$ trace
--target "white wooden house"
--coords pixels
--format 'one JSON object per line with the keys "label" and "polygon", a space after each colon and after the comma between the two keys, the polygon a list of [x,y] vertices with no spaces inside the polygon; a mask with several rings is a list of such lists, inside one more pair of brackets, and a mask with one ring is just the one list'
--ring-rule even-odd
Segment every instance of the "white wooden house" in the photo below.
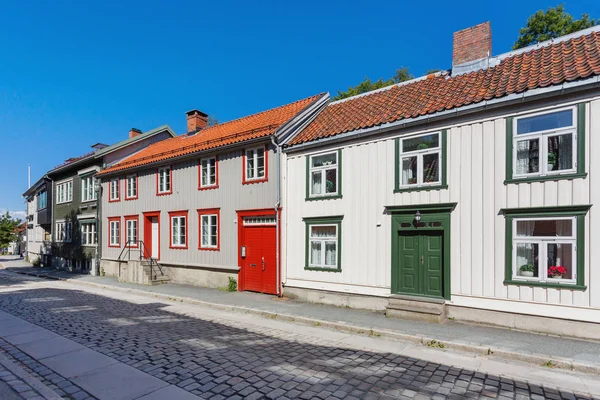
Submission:
{"label": "white wooden house", "polygon": [[488,23],[455,33],[453,70],[440,72],[369,93],[329,103],[314,121],[286,144],[284,174],[283,242],[284,294],[313,301],[364,308],[387,310],[387,314],[439,321],[445,317],[590,338],[600,338],[600,211],[600,167],[594,155],[600,153],[600,28],[594,28],[491,58],[491,31]]}

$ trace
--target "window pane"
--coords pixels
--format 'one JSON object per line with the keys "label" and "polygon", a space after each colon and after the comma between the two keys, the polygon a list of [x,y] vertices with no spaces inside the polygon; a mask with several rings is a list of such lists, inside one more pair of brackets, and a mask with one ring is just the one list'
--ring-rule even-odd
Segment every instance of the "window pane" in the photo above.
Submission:
{"label": "window pane", "polygon": [[427,154],[423,156],[423,183],[439,182],[439,153],[432,154]]}
{"label": "window pane", "polygon": [[311,237],[315,238],[328,237],[336,237],[336,226],[312,226],[311,229]]}
{"label": "window pane", "polygon": [[312,194],[322,194],[322,171],[315,171],[311,173],[311,184]]}
{"label": "window pane", "polygon": [[325,189],[326,193],[336,193],[337,191],[337,169],[327,169],[325,172],[326,181],[326,185]]}
{"label": "window pane", "polygon": [[572,110],[564,110],[558,112],[518,119],[517,124],[517,134],[523,134],[540,131],[555,129],[572,126],[573,124],[573,114]]}
{"label": "window pane", "polygon": [[402,158],[402,185],[408,185],[417,184],[417,157],[416,156],[412,157]]}
{"label": "window pane", "polygon": [[318,241],[311,241],[311,255],[310,264],[317,265],[321,265],[321,248],[322,242]]}
{"label": "window pane", "polygon": [[548,142],[548,171],[556,171],[572,169],[573,167],[573,134],[567,134],[565,135],[551,136],[547,138]]}
{"label": "window pane", "polygon": [[543,220],[521,221],[517,221],[517,236],[522,237],[537,237],[541,236],[552,237],[573,237],[573,221],[569,219],[567,220]]}
{"label": "window pane", "polygon": [[246,156],[247,168],[246,174],[247,178],[251,179],[255,177],[254,174],[254,151],[248,151]]}
{"label": "window pane", "polygon": [[333,153],[324,155],[317,156],[311,157],[312,167],[321,167],[331,165],[335,165],[337,157],[336,153]]}
{"label": "window pane", "polygon": [[538,243],[517,243],[516,248],[516,257],[517,275],[525,277],[539,277],[538,265],[539,247]]}
{"label": "window pane", "polygon": [[549,243],[547,246],[547,256],[548,278],[553,279],[573,279],[573,245],[566,243]]}
{"label": "window pane", "polygon": [[334,268],[337,264],[337,243],[335,242],[326,242],[325,245],[325,265],[328,266],[334,266]]}
{"label": "window pane", "polygon": [[539,172],[539,139],[534,139],[530,140],[517,141],[517,164],[516,166],[517,174],[522,174],[535,173]]}
{"label": "window pane", "polygon": [[407,139],[402,140],[402,151],[405,152],[424,150],[439,147],[439,134],[433,134]]}
{"label": "window pane", "polygon": [[265,175],[265,164],[264,153],[264,149],[258,149],[257,152],[257,176],[260,177],[264,177]]}

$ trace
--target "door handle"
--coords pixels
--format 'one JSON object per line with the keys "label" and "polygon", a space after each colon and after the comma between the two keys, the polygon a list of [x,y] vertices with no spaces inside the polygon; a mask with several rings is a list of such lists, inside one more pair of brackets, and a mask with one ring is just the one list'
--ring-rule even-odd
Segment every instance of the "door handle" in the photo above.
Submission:
{"label": "door handle", "polygon": [[248,264],[252,267],[256,267],[256,264],[254,263]]}
{"label": "door handle", "polygon": [[262,271],[265,271],[265,260],[263,256],[262,259]]}
{"label": "door handle", "polygon": [[424,257],[425,256],[421,255],[421,265],[424,265]]}

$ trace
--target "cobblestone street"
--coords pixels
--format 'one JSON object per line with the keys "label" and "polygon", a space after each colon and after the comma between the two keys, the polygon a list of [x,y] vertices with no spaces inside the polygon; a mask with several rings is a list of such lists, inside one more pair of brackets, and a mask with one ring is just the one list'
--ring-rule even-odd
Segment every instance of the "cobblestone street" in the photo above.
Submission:
{"label": "cobblestone street", "polygon": [[[495,376],[405,356],[391,352],[369,351],[339,344],[326,338],[305,335],[291,323],[288,329],[275,329],[254,316],[255,324],[246,324],[233,313],[204,310],[200,307],[181,304],[174,305],[151,299],[115,293],[109,296],[88,288],[73,290],[71,285],[60,282],[26,279],[14,274],[0,273],[0,310],[30,322],[203,398],[221,399],[230,398],[373,399],[380,398],[423,399],[427,398],[442,399],[482,398],[507,399],[587,399],[591,396]],[[64,398],[91,398],[95,397],[41,365],[33,370]],[[0,340],[0,353],[20,357],[6,341]]]}

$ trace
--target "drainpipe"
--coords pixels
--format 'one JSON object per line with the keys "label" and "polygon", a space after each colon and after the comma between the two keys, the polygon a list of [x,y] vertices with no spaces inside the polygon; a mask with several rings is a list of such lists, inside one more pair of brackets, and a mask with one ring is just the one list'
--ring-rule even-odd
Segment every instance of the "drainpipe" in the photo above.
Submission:
{"label": "drainpipe", "polygon": [[101,200],[101,183],[98,178],[94,178],[95,189],[96,195],[96,211],[95,220],[96,236],[95,257],[95,261],[94,266],[92,271],[89,271],[95,276],[100,276],[99,269],[99,253],[98,249],[100,241],[99,238],[101,238],[100,234],[100,230],[99,211]]}
{"label": "drainpipe", "polygon": [[[55,197],[54,186],[54,182],[53,178],[49,177],[50,181],[51,192],[50,207],[50,221],[51,219],[50,226],[50,240],[48,241],[50,246],[50,250],[48,256],[47,256],[49,267],[52,267],[52,262],[54,257],[53,250],[55,227],[54,221],[55,217],[54,206]],[[43,240],[42,243],[46,241]],[[39,220],[38,223],[39,225]]]}
{"label": "drainpipe", "polygon": [[271,143],[275,146],[277,157],[277,191],[276,189],[277,197],[276,203],[274,209],[276,213],[276,273],[277,291],[277,295],[281,297],[282,295],[280,278],[281,274],[280,251],[280,216],[279,211],[281,203],[281,164],[280,166],[281,159],[281,146],[278,144],[275,136],[271,136]]}

